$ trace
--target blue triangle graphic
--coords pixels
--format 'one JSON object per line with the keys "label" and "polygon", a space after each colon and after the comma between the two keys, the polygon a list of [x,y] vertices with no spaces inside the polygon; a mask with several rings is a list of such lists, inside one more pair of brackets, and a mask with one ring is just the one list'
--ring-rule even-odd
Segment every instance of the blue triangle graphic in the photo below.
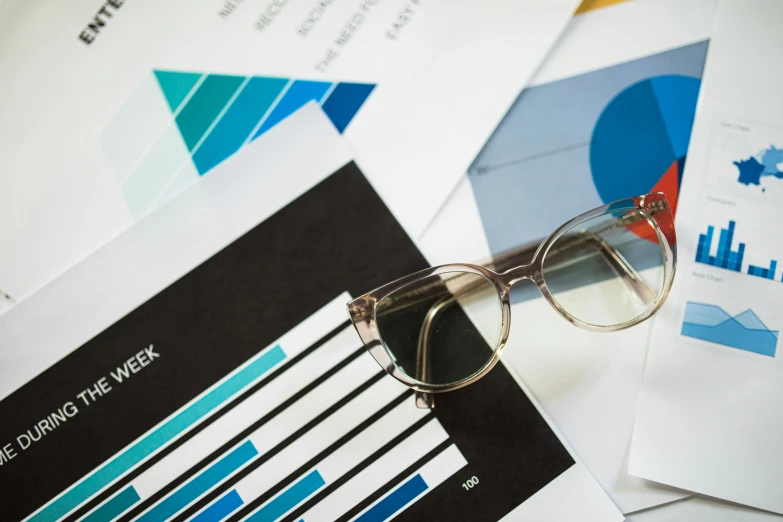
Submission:
{"label": "blue triangle graphic", "polygon": [[[245,77],[208,74],[186,103],[182,103],[204,74],[198,73],[154,70],[154,74],[172,112],[179,110],[176,122],[198,173],[203,175],[237,151],[246,143],[268,131],[310,101],[317,101],[340,133],[344,131],[374,89],[375,84],[363,83],[320,81],[261,76]],[[223,80],[248,80],[240,85],[233,81],[222,87]],[[212,85],[221,80],[221,85]]]}
{"label": "blue triangle graphic", "polygon": [[160,71],[156,70],[154,73],[169,106],[172,112],[175,112],[185,98],[202,75],[198,73],[189,73],[165,71]]}

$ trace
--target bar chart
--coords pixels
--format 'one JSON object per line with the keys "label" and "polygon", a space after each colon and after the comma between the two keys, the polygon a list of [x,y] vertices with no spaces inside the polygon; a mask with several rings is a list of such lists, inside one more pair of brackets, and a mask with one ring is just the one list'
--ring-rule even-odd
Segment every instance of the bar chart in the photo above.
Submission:
{"label": "bar chart", "polygon": [[[343,303],[349,298],[347,293],[330,303],[173,417],[101,467],[29,521],[80,520],[87,522],[123,522],[200,521],[354,520],[381,522],[420,502],[469,464],[446,427],[473,413],[458,404],[455,411],[439,399],[437,410],[415,408],[412,391],[382,371],[362,346],[352,327],[343,319]],[[165,449],[128,475],[135,465],[189,429],[185,442]],[[471,400],[471,410],[483,402],[480,388]],[[565,467],[571,459],[564,450],[558,459]],[[508,459],[502,447],[497,447],[497,459]],[[200,424],[205,418],[220,413],[215,422]],[[504,369],[493,375],[508,379]]]}
{"label": "bar chart", "polygon": [[[249,384],[264,382],[260,366],[270,370],[269,354],[274,354],[275,365],[287,359],[285,372],[244,399],[240,404],[194,435],[188,441],[163,456],[85,516],[84,521],[136,520],[146,522],[189,519],[207,521],[244,518],[255,522],[279,520],[321,491],[331,501],[307,506],[310,520],[336,519],[363,500],[353,485],[359,481],[368,495],[381,489],[386,494],[363,515],[363,520],[385,520],[468,464],[432,411],[415,408],[411,390],[384,373],[363,347],[341,312],[346,296],[339,298],[264,352],[254,361],[174,418],[185,418],[194,406],[204,411],[203,401],[218,394],[225,402]],[[84,485],[106,482],[130,463],[138,447],[152,447],[152,441],[162,439],[157,433],[177,434],[167,423],[88,478]],[[73,493],[31,520],[52,520],[84,497]],[[414,478],[396,487],[383,487],[402,473],[415,473]],[[308,346],[314,330],[324,335]],[[225,387],[229,382],[235,385],[230,394]],[[75,491],[89,492],[84,486]]]}
{"label": "bar chart", "polygon": [[[712,225],[708,225],[706,232],[699,235],[695,261],[699,263],[742,273],[743,263],[746,253],[746,243],[738,242],[737,249],[733,249],[734,236],[737,222],[730,220],[727,227],[720,230],[717,246],[717,251],[715,255],[711,255],[716,228]],[[745,274],[775,281],[777,269],[777,260],[772,259],[766,267],[747,264]]]}

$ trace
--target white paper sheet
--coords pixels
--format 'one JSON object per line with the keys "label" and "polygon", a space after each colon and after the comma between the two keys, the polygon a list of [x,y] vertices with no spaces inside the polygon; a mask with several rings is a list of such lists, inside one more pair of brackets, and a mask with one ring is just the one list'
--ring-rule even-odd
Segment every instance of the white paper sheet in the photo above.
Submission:
{"label": "white paper sheet", "polygon": [[[0,288],[18,302],[193,182],[238,145],[226,143],[251,138],[309,97],[332,107],[335,122],[353,142],[373,183],[402,223],[415,236],[424,228],[566,23],[579,0],[507,2],[491,9],[477,2],[428,3],[419,1],[285,2],[258,0],[240,2],[147,1],[69,4],[10,0],[0,6],[0,70],[5,71],[0,93],[4,116],[0,124],[0,136],[5,152],[0,160],[0,190],[7,202],[0,209]],[[278,92],[257,77],[305,80],[311,83],[282,83]],[[248,109],[232,112],[248,94]],[[358,92],[350,90],[353,82],[369,87]],[[265,95],[273,107],[260,110]],[[203,75],[218,73],[234,77],[222,79]],[[251,124],[242,119],[260,111]]]}
{"label": "white paper sheet", "polygon": [[[683,185],[677,222],[679,266],[672,293],[654,321],[629,463],[632,474],[731,501],[783,514],[783,447],[777,434],[783,430],[783,373],[778,336],[783,300],[780,266],[772,267],[781,256],[777,219],[781,198],[779,171],[783,144],[780,51],[783,47],[783,3],[772,1],[721,0],[706,67]],[[765,267],[771,279],[759,275]]]}
{"label": "white paper sheet", "polygon": [[779,522],[783,517],[772,513],[757,510],[743,506],[718,501],[698,496],[693,497],[662,506],[636,513],[631,514],[626,517],[626,522],[678,522],[682,521],[695,522]]}
{"label": "white paper sheet", "polygon": [[[569,326],[542,299],[512,305],[512,334],[503,358],[516,369],[582,459],[624,513],[635,511],[682,498],[686,493],[633,477],[627,473],[630,440],[641,382],[650,322],[622,332],[598,335]],[[635,0],[575,17],[531,81],[531,86],[540,85],[707,40],[712,26],[713,1],[680,2],[664,0]],[[421,239],[421,245],[431,263],[468,262],[487,258],[491,252],[471,182],[466,177]],[[566,219],[590,208],[564,204],[557,191],[568,191],[568,187],[551,186],[552,194],[541,195],[542,208],[559,207],[534,222],[517,220],[518,205],[511,201],[498,201],[499,223],[508,230],[543,229],[542,222],[547,224],[544,235]],[[518,190],[523,193],[525,172],[522,168],[507,183],[519,183],[517,187],[497,186],[497,192]],[[547,131],[555,137],[568,130],[555,127]],[[564,214],[560,220],[553,220],[550,213]],[[668,31],[657,30],[663,25],[670,27]]]}

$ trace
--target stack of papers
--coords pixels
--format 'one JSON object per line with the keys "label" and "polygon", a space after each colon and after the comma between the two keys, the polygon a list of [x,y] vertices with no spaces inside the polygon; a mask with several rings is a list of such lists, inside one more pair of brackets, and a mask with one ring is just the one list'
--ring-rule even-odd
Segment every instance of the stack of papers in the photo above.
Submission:
{"label": "stack of papers", "polygon": [[[108,2],[98,8],[7,0],[0,5],[0,67],[15,71],[0,87],[6,110],[0,129],[7,151],[0,160],[0,191],[11,195],[0,210],[0,430],[0,477],[5,521],[228,520],[623,520],[773,520],[783,513],[783,455],[774,434],[783,429],[783,396],[778,369],[783,258],[773,225],[783,192],[783,104],[779,94],[782,5],[774,0],[590,0],[522,1],[493,10],[472,2],[264,2]],[[432,264],[472,262],[539,239],[580,212],[624,197],[664,190],[676,208],[679,266],[669,300],[653,320],[624,331],[599,335],[566,325],[544,300],[511,297],[514,321],[502,364],[469,388],[438,396],[434,410],[417,409],[411,392],[376,365],[348,322],[344,303],[374,287]]]}

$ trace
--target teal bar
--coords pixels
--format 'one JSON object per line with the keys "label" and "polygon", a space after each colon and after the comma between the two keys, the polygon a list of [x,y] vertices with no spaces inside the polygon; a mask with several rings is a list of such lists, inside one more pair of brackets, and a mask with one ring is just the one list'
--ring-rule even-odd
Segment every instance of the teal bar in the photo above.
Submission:
{"label": "teal bar", "polygon": [[193,151],[196,145],[241,85],[245,78],[240,76],[214,75],[209,74],[186,104],[177,117],[176,122],[185,143],[189,151]]}
{"label": "teal bar", "polygon": [[82,522],[109,522],[117,517],[141,499],[132,485],[127,488],[83,519]]}
{"label": "teal bar", "polygon": [[170,71],[163,71],[155,70],[154,74],[172,112],[176,111],[195,85],[201,78],[202,74],[198,73],[190,73]]}
{"label": "teal bar", "polygon": [[247,522],[272,522],[278,519],[307,498],[320,488],[325,485],[325,481],[317,470],[315,470],[306,476],[268,503],[252,516],[247,519]]}
{"label": "teal bar", "polygon": [[193,161],[200,175],[204,174],[238,150],[245,142],[261,119],[287,84],[288,80],[279,78],[256,77],[251,78],[219,121],[193,155]]}
{"label": "teal bar", "polygon": [[227,401],[249,384],[279,363],[287,357],[279,345],[274,347],[193,404],[118,456],[101,467],[29,519],[29,522],[55,522],[77,507],[117,478],[207,415],[218,406]]}

